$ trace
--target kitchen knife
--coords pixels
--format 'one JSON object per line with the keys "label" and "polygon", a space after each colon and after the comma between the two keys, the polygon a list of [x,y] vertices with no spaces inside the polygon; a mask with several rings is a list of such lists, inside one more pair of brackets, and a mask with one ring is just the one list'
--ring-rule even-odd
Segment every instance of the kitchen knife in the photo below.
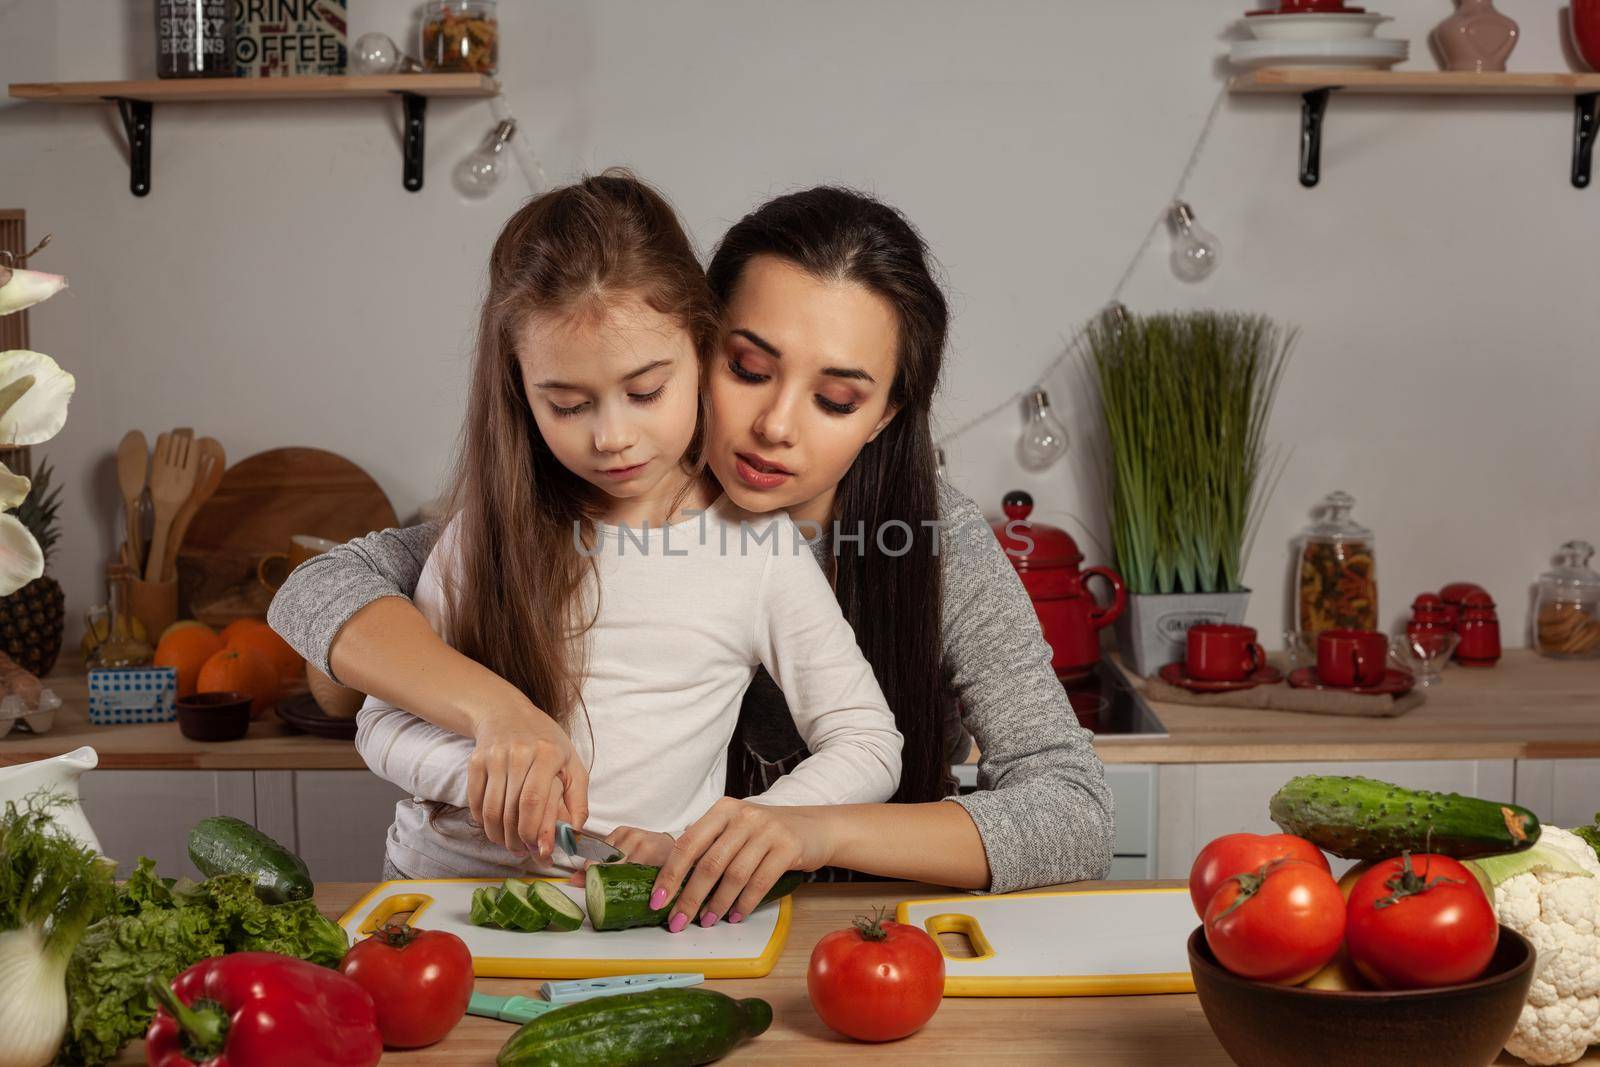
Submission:
{"label": "kitchen knife", "polygon": [[555,1009],[558,1005],[550,1002],[517,995],[501,996],[474,991],[471,995],[467,1011],[471,1014],[520,1024],[525,1023]]}

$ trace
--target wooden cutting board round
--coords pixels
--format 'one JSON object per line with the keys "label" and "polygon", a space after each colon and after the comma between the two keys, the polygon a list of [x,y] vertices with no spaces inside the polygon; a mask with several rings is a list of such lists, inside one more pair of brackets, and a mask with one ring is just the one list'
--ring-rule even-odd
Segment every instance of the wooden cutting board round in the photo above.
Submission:
{"label": "wooden cutting board round", "polygon": [[181,611],[215,627],[242,617],[264,617],[273,593],[256,578],[262,556],[288,551],[292,535],[306,534],[341,542],[399,524],[392,504],[374,479],[355,463],[329,451],[300,447],[275,449],[257,454],[228,467],[214,495],[196,513],[177,555]]}

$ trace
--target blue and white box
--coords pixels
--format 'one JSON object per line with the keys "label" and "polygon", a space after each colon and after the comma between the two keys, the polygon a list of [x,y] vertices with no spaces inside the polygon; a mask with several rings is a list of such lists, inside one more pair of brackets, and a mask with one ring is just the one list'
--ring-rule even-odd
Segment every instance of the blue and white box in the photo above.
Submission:
{"label": "blue and white box", "polygon": [[174,702],[177,683],[177,670],[173,667],[135,667],[131,668],[95,668],[88,671],[89,719],[92,725],[103,725],[168,722],[176,720]]}

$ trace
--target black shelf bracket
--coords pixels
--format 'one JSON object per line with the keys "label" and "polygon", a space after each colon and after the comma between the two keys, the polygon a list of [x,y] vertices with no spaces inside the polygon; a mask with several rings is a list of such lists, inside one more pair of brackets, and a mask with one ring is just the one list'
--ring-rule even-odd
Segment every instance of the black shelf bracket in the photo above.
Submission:
{"label": "black shelf bracket", "polygon": [[130,156],[130,191],[137,197],[147,196],[151,189],[151,144],[153,128],[153,102],[123,98],[112,98],[117,105],[128,140]]}
{"label": "black shelf bracket", "polygon": [[1591,183],[1592,163],[1597,131],[1597,103],[1600,99],[1600,93],[1578,94],[1575,98],[1575,120],[1573,149],[1572,184],[1575,188],[1586,189]]}
{"label": "black shelf bracket", "polygon": [[427,98],[413,93],[401,93],[404,113],[403,152],[403,185],[408,191],[415,192],[422,190],[424,179],[424,145]]}
{"label": "black shelf bracket", "polygon": [[1320,164],[1323,121],[1329,98],[1334,88],[1329,87],[1309,91],[1303,94],[1300,149],[1300,167],[1299,182],[1306,188],[1316,187],[1320,180]]}

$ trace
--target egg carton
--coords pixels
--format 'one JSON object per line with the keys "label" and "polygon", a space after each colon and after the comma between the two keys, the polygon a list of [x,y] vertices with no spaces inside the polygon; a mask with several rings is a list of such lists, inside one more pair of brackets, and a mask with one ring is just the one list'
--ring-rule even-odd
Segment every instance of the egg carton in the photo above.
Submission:
{"label": "egg carton", "polygon": [[62,701],[51,689],[46,688],[41,691],[40,700],[36,706],[30,706],[19,695],[7,694],[0,702],[0,737],[7,735],[14,729],[21,729],[34,734],[45,734],[52,728],[57,710],[61,707]]}

